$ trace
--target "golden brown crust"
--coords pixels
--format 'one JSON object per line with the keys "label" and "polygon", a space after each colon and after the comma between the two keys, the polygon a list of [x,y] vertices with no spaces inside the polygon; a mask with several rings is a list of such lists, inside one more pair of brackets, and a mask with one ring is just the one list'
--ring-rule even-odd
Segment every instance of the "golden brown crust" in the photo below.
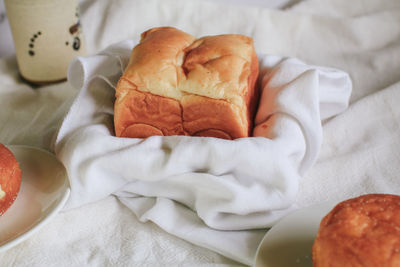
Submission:
{"label": "golden brown crust", "polygon": [[236,139],[247,135],[247,128],[241,127],[244,119],[243,113],[234,105],[226,101],[218,99],[214,99],[195,95],[188,95],[182,99],[183,115],[183,121],[184,129],[192,136],[202,136],[217,137],[227,139]]}
{"label": "golden brown crust", "polygon": [[129,64],[119,82],[116,89],[116,98],[114,113],[115,132],[116,136],[130,137],[147,137],[153,135],[180,135],[209,136],[230,139],[246,137],[251,134],[252,124],[258,97],[256,82],[258,75],[258,61],[251,38],[240,35],[232,35],[208,36],[196,40],[193,36],[170,27],[162,27],[149,30],[141,34],[141,42],[133,49]]}
{"label": "golden brown crust", "polygon": [[252,134],[254,119],[255,114],[258,107],[258,101],[260,93],[260,91],[256,89],[258,87],[257,83],[259,71],[259,65],[257,56],[255,50],[253,50],[250,68],[250,74],[248,78],[248,82],[249,88],[254,88],[254,90],[248,90],[245,95],[246,106],[248,107],[247,112],[247,119],[249,123],[248,132],[248,136],[251,136]]}
{"label": "golden brown crust", "polygon": [[[177,100],[152,94],[147,92],[142,92],[136,89],[129,89],[114,114],[115,126],[116,135],[122,137],[132,137],[143,138],[154,135],[162,135],[166,136],[171,135],[185,135],[182,123],[182,109],[180,104]],[[120,83],[120,85],[124,83],[123,78]]]}
{"label": "golden brown crust", "polygon": [[313,246],[313,261],[315,267],[321,267],[328,266],[332,267],[361,266],[365,267],[372,266],[385,266],[389,267],[400,266],[400,196],[383,194],[368,194],[341,202],[330,212],[322,219],[317,237]]}
{"label": "golden brown crust", "polygon": [[2,215],[12,204],[15,200],[19,191],[21,180],[21,176],[22,174],[17,161],[14,156],[4,145],[0,144],[0,184],[3,197],[0,198],[0,215]]}

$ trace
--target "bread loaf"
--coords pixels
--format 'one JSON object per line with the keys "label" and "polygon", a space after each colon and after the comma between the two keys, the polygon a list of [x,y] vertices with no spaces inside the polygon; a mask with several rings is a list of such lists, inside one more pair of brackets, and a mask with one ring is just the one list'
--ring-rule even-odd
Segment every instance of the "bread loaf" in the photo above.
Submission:
{"label": "bread loaf", "polygon": [[148,30],[142,34],[140,43],[133,49],[128,66],[120,79],[116,88],[116,98],[114,108],[114,116],[115,134],[119,137],[132,137],[143,138],[155,135],[167,136],[174,135],[204,136],[231,139],[250,136],[252,131],[253,119],[258,99],[258,93],[256,85],[258,74],[258,62],[252,39],[245,36],[233,34],[214,36],[208,36],[198,39],[191,35],[171,27],[162,27]]}

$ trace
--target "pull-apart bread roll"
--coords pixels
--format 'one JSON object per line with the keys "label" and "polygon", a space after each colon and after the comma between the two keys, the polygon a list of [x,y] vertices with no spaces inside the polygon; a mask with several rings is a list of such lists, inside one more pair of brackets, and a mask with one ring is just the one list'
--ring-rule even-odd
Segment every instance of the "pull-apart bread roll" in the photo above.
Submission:
{"label": "pull-apart bread roll", "polygon": [[176,135],[204,136],[231,139],[251,136],[252,123],[258,99],[258,93],[256,87],[256,82],[258,75],[258,62],[252,39],[245,36],[232,34],[215,36],[209,36],[197,39],[191,35],[171,27],[162,27],[149,30],[142,34],[140,43],[133,49],[129,63],[116,88],[116,99],[114,109],[115,135],[121,137],[132,137],[143,138],[155,135],[167,136]]}
{"label": "pull-apart bread roll", "polygon": [[12,205],[16,198],[19,191],[21,180],[22,173],[19,166],[17,161],[11,151],[8,150],[4,145],[0,144],[0,216]]}

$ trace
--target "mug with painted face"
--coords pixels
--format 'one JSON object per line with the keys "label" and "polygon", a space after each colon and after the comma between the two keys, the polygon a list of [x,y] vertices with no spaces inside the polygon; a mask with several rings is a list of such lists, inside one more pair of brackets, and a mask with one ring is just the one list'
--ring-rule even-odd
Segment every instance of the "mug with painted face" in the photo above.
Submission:
{"label": "mug with painted face", "polygon": [[40,84],[65,80],[67,75],[68,66],[72,59],[76,57],[85,55],[85,50],[82,31],[79,18],[78,5],[77,0],[6,0],[4,1],[14,41],[18,66],[22,77],[28,81]]}

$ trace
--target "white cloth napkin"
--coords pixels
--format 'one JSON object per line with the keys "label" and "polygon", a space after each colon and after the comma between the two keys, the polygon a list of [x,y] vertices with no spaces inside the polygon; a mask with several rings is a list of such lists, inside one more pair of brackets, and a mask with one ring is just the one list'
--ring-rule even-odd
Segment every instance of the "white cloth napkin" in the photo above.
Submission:
{"label": "white cloth napkin", "polygon": [[69,175],[72,191],[66,210],[96,201],[111,194],[115,195],[143,221],[151,220],[165,230],[190,242],[206,247],[243,263],[251,264],[255,249],[266,231],[260,230],[248,230],[270,227],[274,222],[293,208],[300,177],[310,168],[317,158],[322,141],[321,120],[329,118],[346,109],[351,94],[351,81],[347,74],[338,70],[307,65],[298,60],[265,55],[260,56],[262,94],[255,122],[254,137],[237,139],[233,141],[211,138],[177,136],[165,137],[156,136],[145,139],[117,138],[113,133],[113,114],[114,88],[126,65],[135,42],[127,41],[112,46],[95,56],[75,60],[70,66],[68,79],[72,85],[80,91],[59,131],[55,148],[57,156],[64,164]]}

